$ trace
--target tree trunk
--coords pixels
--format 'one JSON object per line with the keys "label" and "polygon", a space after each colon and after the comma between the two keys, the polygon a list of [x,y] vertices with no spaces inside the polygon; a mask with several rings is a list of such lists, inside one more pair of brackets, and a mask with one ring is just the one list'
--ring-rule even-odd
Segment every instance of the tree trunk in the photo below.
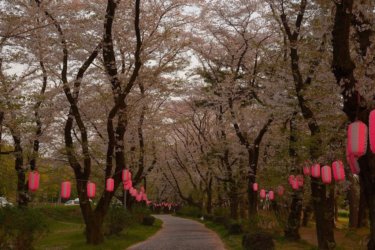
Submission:
{"label": "tree trunk", "polygon": [[368,226],[368,212],[366,200],[364,192],[362,185],[360,185],[360,193],[358,213],[358,222],[357,227],[359,228]]}
{"label": "tree trunk", "polygon": [[299,191],[294,191],[292,195],[292,202],[287,224],[285,230],[285,237],[292,240],[296,240],[300,239],[300,237],[299,230],[301,221],[302,205],[302,193]]}
{"label": "tree trunk", "polygon": [[328,198],[326,195],[326,186],[321,183],[318,179],[311,177],[311,189],[315,214],[316,223],[316,227],[318,242],[318,246],[320,250],[329,250],[335,248],[334,231],[334,215],[333,211],[334,207],[334,192],[333,185],[330,189]]}
{"label": "tree trunk", "polygon": [[312,207],[310,203],[308,204],[304,207],[303,212],[302,224],[300,224],[304,227],[308,227],[307,226],[312,214]]}
{"label": "tree trunk", "polygon": [[230,198],[229,196],[230,204],[230,215],[231,219],[237,220],[238,218],[238,212],[239,204],[237,188],[236,188],[234,183],[232,184],[231,182],[230,193]]}
{"label": "tree trunk", "polygon": [[207,201],[206,210],[207,214],[212,214],[212,184],[213,180],[212,176],[210,176],[209,183],[207,190]]}
{"label": "tree trunk", "polygon": [[345,171],[348,179],[351,184],[349,189],[347,193],[347,197],[349,204],[349,227],[352,228],[357,228],[358,224],[358,220],[359,202],[359,198],[358,200],[359,195],[358,186],[353,176],[349,171]]}

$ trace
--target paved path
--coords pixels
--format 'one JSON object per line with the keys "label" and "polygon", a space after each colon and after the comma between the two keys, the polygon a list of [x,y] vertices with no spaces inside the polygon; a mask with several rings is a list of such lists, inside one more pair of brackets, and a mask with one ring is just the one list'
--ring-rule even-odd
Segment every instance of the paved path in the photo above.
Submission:
{"label": "paved path", "polygon": [[127,250],[225,250],[224,245],[219,237],[212,231],[208,229],[202,224],[195,221],[172,216],[170,215],[153,215],[157,218],[163,220],[163,226],[161,230],[147,240],[132,246]]}

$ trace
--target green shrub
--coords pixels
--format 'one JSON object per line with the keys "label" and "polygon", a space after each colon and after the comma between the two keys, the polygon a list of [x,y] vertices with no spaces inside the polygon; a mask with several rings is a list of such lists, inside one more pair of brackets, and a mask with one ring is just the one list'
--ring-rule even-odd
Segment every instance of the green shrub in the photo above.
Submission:
{"label": "green shrub", "polygon": [[338,213],[339,218],[340,217],[347,218],[349,217],[349,211],[345,210],[339,210]]}
{"label": "green shrub", "polygon": [[155,221],[155,217],[154,217],[150,215],[146,215],[143,219],[143,220],[142,224],[147,226],[151,226],[153,225]]}
{"label": "green shrub", "polygon": [[212,221],[214,217],[212,214],[205,214],[204,217],[205,221],[206,220]]}
{"label": "green shrub", "polygon": [[230,222],[230,224],[228,226],[228,233],[232,235],[238,235],[242,233],[243,232],[242,225],[238,222]]}
{"label": "green shrub", "polygon": [[134,223],[132,217],[129,212],[122,207],[118,206],[114,206],[112,207],[111,207],[106,216],[104,223],[104,234],[108,236],[118,234],[125,229],[125,227],[132,223]]}
{"label": "green shrub", "polygon": [[21,208],[5,207],[0,209],[0,249],[33,250],[33,245],[38,237],[42,236],[47,230],[47,224],[44,218],[40,212],[35,209],[25,208]]}
{"label": "green shrub", "polygon": [[245,234],[242,239],[242,245],[244,250],[273,250],[276,248],[275,247],[272,236],[268,233],[259,232],[257,233]]}
{"label": "green shrub", "polygon": [[140,224],[144,223],[143,222],[144,217],[145,217],[151,214],[151,212],[149,208],[142,204],[134,204],[132,208],[132,215],[136,221],[137,222]]}
{"label": "green shrub", "polygon": [[177,211],[177,215],[184,216],[186,216],[198,218],[202,216],[202,213],[200,208],[191,206],[185,206],[183,207]]}

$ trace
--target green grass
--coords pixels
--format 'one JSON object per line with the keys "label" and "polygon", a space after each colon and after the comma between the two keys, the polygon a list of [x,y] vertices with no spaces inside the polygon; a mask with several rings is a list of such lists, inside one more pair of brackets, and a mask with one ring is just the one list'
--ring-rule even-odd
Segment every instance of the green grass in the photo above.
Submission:
{"label": "green grass", "polygon": [[118,235],[109,237],[107,237],[104,243],[98,246],[90,246],[85,243],[84,230],[84,225],[81,218],[79,208],[75,207],[56,207],[54,208],[41,208],[48,218],[49,232],[40,239],[35,245],[35,249],[40,250],[57,250],[64,249],[97,250],[120,249],[125,249],[132,245],[145,240],[157,232],[161,228],[162,222],[158,219],[153,226],[145,226],[138,224],[131,225]]}

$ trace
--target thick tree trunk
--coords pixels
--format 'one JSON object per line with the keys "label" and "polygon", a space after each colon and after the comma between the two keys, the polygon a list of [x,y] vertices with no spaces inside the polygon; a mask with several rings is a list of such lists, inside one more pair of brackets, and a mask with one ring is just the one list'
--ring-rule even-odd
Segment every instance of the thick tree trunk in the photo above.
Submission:
{"label": "thick tree trunk", "polygon": [[303,210],[303,216],[301,225],[304,227],[307,227],[312,214],[312,206],[310,203],[306,205]]}
{"label": "thick tree trunk", "polygon": [[230,195],[229,199],[230,203],[230,215],[231,219],[237,220],[238,218],[239,201],[238,196],[238,192],[237,188],[236,188],[234,183],[230,183]]}
{"label": "thick tree trunk", "polygon": [[334,231],[334,191],[333,187],[330,187],[328,198],[326,192],[326,186],[321,183],[318,179],[311,177],[311,187],[316,223],[316,228],[318,241],[318,245],[320,250],[329,250],[335,248]]}
{"label": "thick tree trunk", "polygon": [[292,202],[287,224],[285,230],[285,237],[292,240],[296,240],[300,239],[300,237],[299,230],[301,221],[302,205],[302,193],[299,191],[295,191],[292,195]]}
{"label": "thick tree trunk", "polygon": [[360,193],[358,213],[358,222],[357,227],[359,228],[368,226],[368,209],[365,196],[363,185],[360,185]]}

